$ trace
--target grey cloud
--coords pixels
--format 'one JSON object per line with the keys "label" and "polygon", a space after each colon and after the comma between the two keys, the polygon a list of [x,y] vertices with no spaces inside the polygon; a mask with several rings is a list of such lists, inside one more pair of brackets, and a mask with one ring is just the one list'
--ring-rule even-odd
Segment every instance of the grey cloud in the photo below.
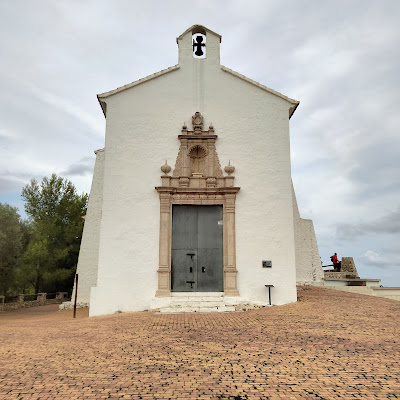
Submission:
{"label": "grey cloud", "polygon": [[352,224],[342,223],[337,225],[337,235],[341,237],[343,241],[349,239],[354,239],[360,236],[371,234],[400,234],[400,206],[396,211],[392,211],[381,217],[375,220],[364,222],[357,224]]}
{"label": "grey cloud", "polygon": [[[80,190],[89,191],[93,162],[84,159],[95,149],[104,147],[104,119],[95,94],[111,90],[177,63],[178,51],[175,38],[194,23],[201,23],[222,35],[221,63],[267,86],[301,102],[290,123],[293,174],[298,198],[302,200],[301,211],[310,210],[316,229],[323,224],[321,232],[335,231],[334,223],[348,217],[360,220],[359,224],[344,222],[340,228],[350,238],[370,239],[366,234],[373,227],[377,233],[374,250],[382,255],[387,236],[399,231],[394,221],[371,218],[371,209],[395,209],[400,193],[398,178],[400,138],[398,134],[400,115],[397,111],[399,86],[400,6],[399,0],[366,3],[361,0],[339,3],[335,0],[320,2],[285,2],[256,0],[245,5],[239,0],[205,0],[198,4],[180,0],[159,3],[155,14],[153,3],[124,0],[113,2],[102,0],[82,2],[55,2],[51,0],[32,2],[15,0],[0,2],[0,23],[4,40],[0,41],[0,88],[4,94],[0,99],[0,170],[8,170],[7,174],[1,174],[0,188],[14,188],[33,177],[39,180],[53,172],[68,175],[81,185]],[[332,235],[323,233],[319,238],[322,243],[333,240]],[[365,252],[357,247],[351,248],[349,243],[349,255]],[[387,216],[396,220],[398,214]],[[32,176],[22,177],[28,171]]]}
{"label": "grey cloud", "polygon": [[356,259],[366,265],[382,268],[394,267],[395,266],[400,266],[400,261],[398,256],[383,256],[373,251],[369,250],[360,256]]}
{"label": "grey cloud", "polygon": [[82,123],[88,126],[94,132],[102,134],[104,127],[104,123],[102,119],[99,115],[94,116],[86,112],[74,104],[70,100],[62,98],[44,90],[36,87],[31,87],[30,90],[39,100],[43,102],[48,106],[60,110],[67,115],[77,119]]}
{"label": "grey cloud", "polygon": [[12,177],[6,177],[0,176],[0,192],[1,194],[5,194],[18,191],[21,189],[22,185],[20,180]]}
{"label": "grey cloud", "polygon": [[65,170],[60,173],[62,175],[86,175],[91,174],[93,173],[94,161],[95,161],[93,157],[85,157],[76,163],[72,164]]}
{"label": "grey cloud", "polygon": [[31,173],[15,171],[6,171],[0,171],[0,194],[6,194],[14,192],[20,192],[23,186],[29,183],[32,179],[37,179],[35,180],[41,181],[44,175],[34,173],[34,172]]}

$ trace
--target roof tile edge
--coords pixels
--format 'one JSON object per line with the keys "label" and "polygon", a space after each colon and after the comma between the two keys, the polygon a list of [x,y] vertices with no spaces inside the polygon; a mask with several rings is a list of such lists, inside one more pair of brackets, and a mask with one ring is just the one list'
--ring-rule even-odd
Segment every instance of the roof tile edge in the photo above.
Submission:
{"label": "roof tile edge", "polygon": [[288,97],[253,80],[245,76],[222,65],[221,64],[221,69],[225,72],[227,72],[249,83],[258,87],[287,101],[293,105],[294,106],[290,108],[290,117],[292,116],[297,107],[300,103],[300,101],[295,100]]}
{"label": "roof tile edge", "polygon": [[178,40],[182,39],[187,33],[196,28],[201,28],[206,31],[211,33],[219,37],[220,38],[220,42],[221,44],[222,37],[221,35],[202,25],[198,24],[194,24],[183,32],[183,33],[176,38],[177,44],[178,42]]}
{"label": "roof tile edge", "polygon": [[108,97],[112,95],[128,89],[150,80],[178,69],[180,68],[179,64],[176,65],[168,68],[147,76],[145,77],[125,85],[110,91],[103,93],[97,95],[98,99],[103,99]]}
{"label": "roof tile edge", "polygon": [[102,100],[108,97],[128,89],[143,83],[151,80],[168,73],[176,70],[180,68],[179,64],[168,68],[157,72],[148,76],[135,81],[110,91],[102,93],[97,95],[98,100],[103,111],[104,116],[106,117],[106,103]]}

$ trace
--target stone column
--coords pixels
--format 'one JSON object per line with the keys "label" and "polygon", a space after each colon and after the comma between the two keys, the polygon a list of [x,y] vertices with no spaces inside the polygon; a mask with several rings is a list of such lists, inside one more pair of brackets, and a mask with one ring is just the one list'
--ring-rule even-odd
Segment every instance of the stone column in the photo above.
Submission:
{"label": "stone column", "polygon": [[47,293],[38,293],[37,298],[39,304],[41,305],[45,305],[46,301]]}
{"label": "stone column", "polygon": [[56,300],[61,300],[61,301],[65,299],[66,297],[67,292],[57,292],[56,295]]}
{"label": "stone column", "polygon": [[186,139],[182,139],[181,141],[182,161],[182,176],[187,177],[189,177],[191,175],[190,168],[190,161],[188,155],[188,140]]}
{"label": "stone column", "polygon": [[224,214],[224,218],[223,222],[224,226],[224,249],[226,253],[226,257],[224,257],[224,292],[225,296],[239,296],[239,292],[237,286],[236,254],[235,235],[235,194],[225,194]]}
{"label": "stone column", "polygon": [[169,297],[171,294],[170,287],[171,289],[170,270],[170,244],[171,228],[170,224],[171,218],[171,193],[159,192],[160,200],[160,224],[159,247],[159,257],[158,280],[158,289],[156,293],[156,297]]}
{"label": "stone column", "polygon": [[4,311],[2,310],[4,310],[5,296],[0,296],[0,310]]}
{"label": "stone column", "polygon": [[208,160],[206,174],[207,177],[213,177],[216,175],[215,172],[214,160],[215,152],[215,146],[213,141],[211,140],[210,139],[207,143],[208,156],[207,154]]}
{"label": "stone column", "polygon": [[24,294],[19,294],[17,299],[18,303],[23,303],[24,301]]}

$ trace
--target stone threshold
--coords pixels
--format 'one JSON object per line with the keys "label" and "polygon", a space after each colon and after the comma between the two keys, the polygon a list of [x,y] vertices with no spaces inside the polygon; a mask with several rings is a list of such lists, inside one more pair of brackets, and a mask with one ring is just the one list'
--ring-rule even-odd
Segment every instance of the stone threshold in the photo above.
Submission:
{"label": "stone threshold", "polygon": [[357,282],[361,281],[370,282],[378,282],[381,280],[379,279],[373,279],[355,278],[324,278],[324,281],[344,281]]}
{"label": "stone threshold", "polygon": [[171,292],[171,297],[218,297],[224,297],[224,292],[191,292],[187,291],[189,292]]}

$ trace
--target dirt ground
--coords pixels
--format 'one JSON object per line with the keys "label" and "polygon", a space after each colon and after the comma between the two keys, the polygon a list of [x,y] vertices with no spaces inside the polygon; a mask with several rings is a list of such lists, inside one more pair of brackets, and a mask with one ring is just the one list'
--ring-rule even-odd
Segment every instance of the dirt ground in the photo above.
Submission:
{"label": "dirt ground", "polygon": [[88,318],[88,309],[78,310],[77,319],[72,319],[72,311],[58,311],[56,305],[45,306],[0,313],[0,399],[288,399],[400,399],[400,302],[386,299],[319,288],[307,288],[298,292],[300,301],[294,304],[269,307],[252,311],[216,314],[157,315],[149,312],[118,314],[112,316]]}

